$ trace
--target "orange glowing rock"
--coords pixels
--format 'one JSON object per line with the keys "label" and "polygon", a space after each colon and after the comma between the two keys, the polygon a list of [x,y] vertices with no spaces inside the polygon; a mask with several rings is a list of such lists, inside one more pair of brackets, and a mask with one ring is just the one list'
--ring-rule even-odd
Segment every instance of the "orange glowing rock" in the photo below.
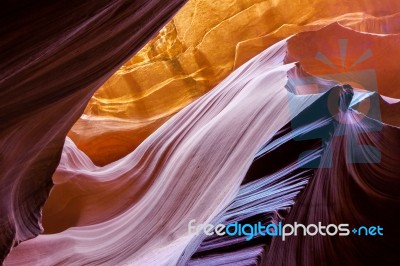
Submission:
{"label": "orange glowing rock", "polygon": [[239,66],[272,44],[295,33],[308,30],[315,30],[336,21],[353,29],[375,33],[400,32],[399,16],[391,15],[400,11],[400,3],[387,0],[378,3],[374,1],[314,0],[307,3],[300,1],[284,0],[278,1],[242,0],[231,1],[192,0],[187,3],[172,20],[162,29],[158,35],[109,79],[96,93],[89,103],[83,116],[70,131],[69,136],[97,165],[104,165],[125,156],[137,146],[172,115],[208,91]]}

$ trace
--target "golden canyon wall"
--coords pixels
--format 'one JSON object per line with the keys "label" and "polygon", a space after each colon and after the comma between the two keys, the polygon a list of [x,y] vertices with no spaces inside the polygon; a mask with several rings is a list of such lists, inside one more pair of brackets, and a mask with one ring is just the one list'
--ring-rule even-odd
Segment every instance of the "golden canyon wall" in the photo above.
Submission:
{"label": "golden canyon wall", "polygon": [[336,21],[357,30],[380,33],[400,31],[399,16],[393,14],[400,11],[400,5],[388,0],[382,1],[378,4],[371,0],[361,1],[313,0],[303,1],[283,0],[279,1],[243,0],[230,1],[193,0],[188,2],[166,26],[140,51],[117,71],[95,94],[86,108],[84,114],[69,132],[69,137],[98,165],[104,165],[123,157],[133,150],[150,134],[176,112],[211,89],[236,68],[272,44],[293,34],[306,30],[315,30]]}

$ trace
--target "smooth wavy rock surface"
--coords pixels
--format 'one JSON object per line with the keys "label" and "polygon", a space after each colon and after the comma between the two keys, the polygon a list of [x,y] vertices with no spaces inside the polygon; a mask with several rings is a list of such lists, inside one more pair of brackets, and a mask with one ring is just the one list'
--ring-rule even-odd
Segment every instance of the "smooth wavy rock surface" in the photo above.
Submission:
{"label": "smooth wavy rock surface", "polygon": [[[141,143],[133,152],[119,160],[102,167],[97,166],[67,137],[59,167],[53,178],[55,184],[44,210],[44,226],[49,233],[24,242],[14,248],[5,262],[6,265],[44,265],[123,264],[146,265],[252,265],[256,264],[277,265],[318,265],[322,262],[336,264],[345,261],[357,265],[368,263],[395,264],[400,258],[396,250],[399,235],[395,210],[399,210],[400,174],[399,162],[400,137],[396,76],[395,51],[399,35],[379,35],[360,32],[335,24],[316,31],[301,33],[277,43],[262,52],[236,70],[209,92],[181,110]],[[265,224],[280,222],[323,223],[348,223],[352,226],[381,224],[385,229],[385,236],[380,238],[302,236],[290,237],[284,242],[278,238],[257,237],[248,242],[242,237],[207,237],[188,233],[188,222],[194,218],[199,223],[226,223],[234,221],[261,221]],[[329,65],[334,66],[329,73]]]}
{"label": "smooth wavy rock surface", "polygon": [[81,115],[87,103],[97,89],[128,59],[136,52],[163,26],[185,1],[181,0],[167,1],[152,0],[148,1],[73,1],[5,1],[0,10],[1,33],[0,54],[0,119],[1,123],[0,144],[0,262],[12,247],[23,241],[34,237],[42,231],[41,222],[41,209],[52,185],[51,177],[59,162],[66,135],[74,123]]}
{"label": "smooth wavy rock surface", "polygon": [[[101,168],[95,167],[87,161],[87,157],[80,156],[75,147],[67,144],[72,150],[72,154],[67,149],[63,158],[71,158],[70,162],[60,163],[68,169],[78,166],[88,177],[82,178],[72,169],[73,174],[77,178],[63,178],[54,182],[66,187],[61,191],[72,191],[77,194],[70,196],[82,202],[80,206],[90,209],[97,200],[99,210],[93,211],[91,220],[104,222],[88,226],[71,228],[58,234],[44,235],[18,245],[6,260],[6,264],[18,265],[30,262],[50,264],[65,263],[71,264],[100,263],[116,264],[133,263],[140,265],[175,264],[193,236],[187,234],[187,222],[193,218],[205,222],[210,220],[227,206],[234,198],[253,156],[264,142],[275,134],[277,130],[290,121],[289,100],[295,101],[299,108],[305,107],[309,101],[313,101],[314,97],[301,97],[301,99],[292,99],[285,87],[287,80],[287,71],[296,65],[283,63],[286,43],[281,42],[258,56],[227,78],[208,94],[188,106],[168,121],[136,149],[133,153],[114,163]],[[112,209],[100,203],[95,195],[102,191],[110,194],[110,198],[119,194],[124,201],[118,199],[112,202]],[[36,250],[43,250],[47,254],[45,258]],[[120,211],[119,215],[114,215],[109,211]],[[215,194],[214,187],[219,187],[219,192]],[[62,200],[69,200],[64,194]]]}
{"label": "smooth wavy rock surface", "polygon": [[161,31],[158,36],[151,41],[119,70],[97,91],[85,110],[85,115],[81,117],[70,131],[69,136],[83,152],[89,156],[96,165],[102,166],[121,158],[131,152],[146,138],[176,112],[211,89],[235,69],[271,45],[293,34],[307,30],[317,30],[333,22],[337,22],[348,27],[361,31],[386,34],[400,32],[400,2],[388,0],[383,1],[365,0],[360,1],[316,0],[303,1],[283,0],[276,1],[246,0],[227,0],[221,1],[199,0],[191,0],[179,12]]}

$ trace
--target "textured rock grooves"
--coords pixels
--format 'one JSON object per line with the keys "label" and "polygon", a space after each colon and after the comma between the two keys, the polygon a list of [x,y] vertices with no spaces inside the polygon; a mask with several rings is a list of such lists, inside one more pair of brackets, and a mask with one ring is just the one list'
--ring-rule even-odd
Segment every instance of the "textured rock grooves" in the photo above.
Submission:
{"label": "textured rock grooves", "polygon": [[4,258],[11,247],[27,239],[34,237],[41,232],[41,209],[52,185],[51,177],[59,161],[66,134],[73,124],[78,119],[95,90],[102,84],[127,60],[145,44],[173,15],[184,4],[185,0],[167,1],[158,0],[128,1],[77,1],[11,1],[2,5],[0,13],[1,30],[0,91],[0,119],[1,123],[0,144],[1,153],[0,160],[0,261]]}
{"label": "textured rock grooves", "polygon": [[[2,28],[0,92],[1,106],[0,248],[6,265],[250,265],[259,264],[270,265],[371,264],[396,265],[400,259],[398,248],[398,210],[400,206],[400,108],[399,21],[400,2],[309,0],[306,8],[302,1],[222,1],[227,10],[221,11],[205,1],[192,1],[185,10],[139,53],[144,58],[133,57],[94,97],[78,123],[66,138],[67,132],[82,113],[92,94],[117,68],[143,45],[182,5],[183,1],[99,1],[84,2],[80,1],[50,2],[37,6],[33,1],[1,10]],[[268,223],[349,223],[351,227],[381,225],[385,231],[384,237],[350,237],[292,236],[283,241],[278,237],[258,236],[247,242],[244,236],[207,237],[188,233],[188,222],[193,219],[198,223],[262,222]],[[139,128],[144,132],[122,152],[119,148],[99,166],[91,157],[104,158],[101,152],[86,153],[90,142],[101,143],[110,136],[127,137]],[[106,92],[117,84],[119,75],[135,71],[134,77],[126,76],[123,92]],[[219,18],[204,26],[188,13],[207,14],[207,8],[213,11],[204,19]],[[41,235],[41,209],[52,185],[50,178],[53,173],[54,186],[43,209],[45,233]],[[138,103],[125,113],[116,107]],[[266,22],[275,13],[275,25]],[[138,77],[153,83],[140,85]],[[221,38],[225,30],[232,39]],[[96,126],[108,125],[96,132]],[[127,114],[138,114],[133,120]],[[119,145],[114,139],[108,145]],[[181,26],[188,21],[189,29]]]}

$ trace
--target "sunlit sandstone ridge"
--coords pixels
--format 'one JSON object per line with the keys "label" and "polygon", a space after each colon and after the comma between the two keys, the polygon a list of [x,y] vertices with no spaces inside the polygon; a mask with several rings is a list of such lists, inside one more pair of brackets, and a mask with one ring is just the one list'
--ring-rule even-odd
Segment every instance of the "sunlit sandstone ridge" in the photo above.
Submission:
{"label": "sunlit sandstone ridge", "polygon": [[363,1],[325,0],[294,1],[290,0],[273,1],[242,0],[232,1],[192,0],[162,29],[160,33],[113,75],[96,93],[89,103],[84,114],[73,127],[69,134],[73,141],[98,165],[104,165],[122,157],[130,152],[173,114],[212,88],[236,68],[272,44],[292,34],[306,30],[315,30],[335,21],[358,30],[377,33],[399,32],[399,17],[395,13],[400,11],[400,3],[388,0],[379,2],[368,0]]}

